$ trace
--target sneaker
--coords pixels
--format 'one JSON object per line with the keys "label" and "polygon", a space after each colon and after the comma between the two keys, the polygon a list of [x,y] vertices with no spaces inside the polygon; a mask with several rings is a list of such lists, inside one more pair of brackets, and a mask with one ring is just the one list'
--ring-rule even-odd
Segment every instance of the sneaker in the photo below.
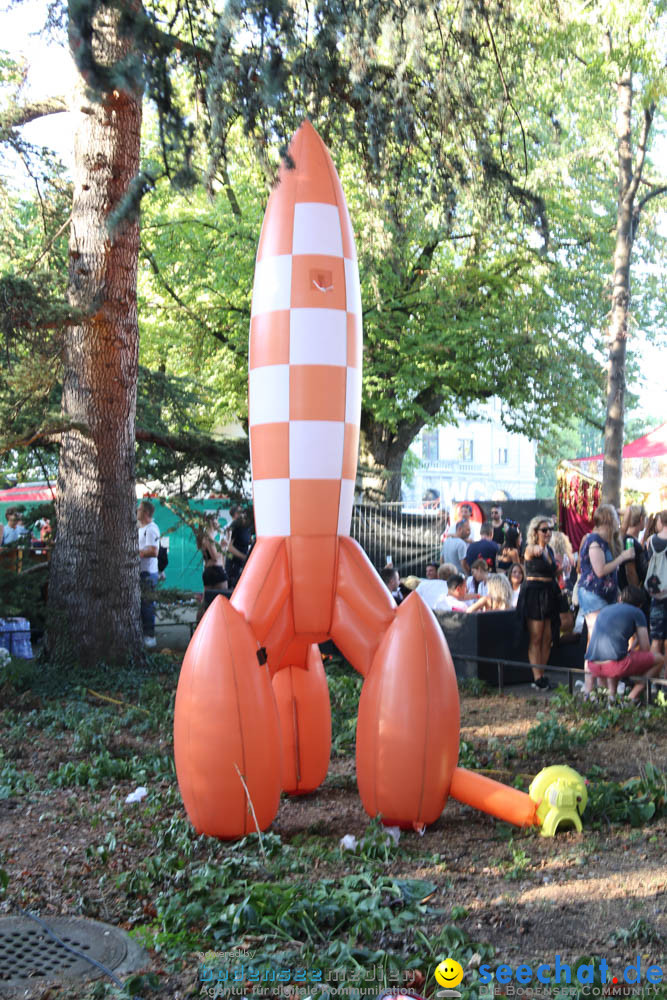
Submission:
{"label": "sneaker", "polygon": [[147,648],[156,648],[156,639],[154,636],[150,636],[146,635],[144,638],[144,646]]}
{"label": "sneaker", "polygon": [[548,678],[545,676],[543,676],[533,681],[531,685],[533,689],[540,691],[547,691],[551,689],[551,685]]}

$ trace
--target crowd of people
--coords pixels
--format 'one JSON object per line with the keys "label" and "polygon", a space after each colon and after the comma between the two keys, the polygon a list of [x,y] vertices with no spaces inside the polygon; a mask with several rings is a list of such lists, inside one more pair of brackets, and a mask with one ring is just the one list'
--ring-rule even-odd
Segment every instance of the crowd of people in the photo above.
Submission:
{"label": "crowd of people", "polygon": [[[596,685],[606,685],[610,699],[616,696],[619,679],[631,676],[658,676],[663,669],[667,628],[667,509],[649,519],[642,505],[631,505],[622,512],[622,522],[613,505],[601,504],[594,513],[593,530],[584,537],[576,554],[567,535],[557,530],[550,516],[536,516],[529,522],[524,541],[519,524],[503,517],[502,507],[493,507],[490,520],[474,528],[470,506],[459,507],[460,518],[443,537],[439,561],[426,564],[424,578],[409,577],[402,581],[394,567],[386,567],[381,575],[398,604],[414,589],[433,611],[473,613],[516,610],[519,626],[527,632],[529,657],[535,690],[548,691],[551,685],[545,671],[553,644],[578,639],[585,625],[589,639],[586,652],[584,693],[591,698]],[[644,686],[640,681],[630,689],[629,699],[638,699]]]}

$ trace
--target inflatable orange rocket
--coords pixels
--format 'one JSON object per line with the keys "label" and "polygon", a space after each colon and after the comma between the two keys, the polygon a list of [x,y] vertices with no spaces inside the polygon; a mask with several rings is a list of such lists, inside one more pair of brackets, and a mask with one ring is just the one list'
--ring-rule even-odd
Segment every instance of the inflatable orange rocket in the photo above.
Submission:
{"label": "inflatable orange rocket", "polygon": [[363,676],[356,744],[357,784],[366,811],[391,825],[421,828],[439,818],[449,794],[522,826],[536,823],[536,805],[527,795],[458,768],[459,704],[455,670],[441,630],[429,608],[414,594],[398,607],[360,546],[349,536],[358,452],[361,402],[362,310],[354,236],[342,188],[326,146],[307,120],[295,135],[290,148],[291,167],[284,166],[268,204],[259,241],[252,302],[249,353],[249,428],[257,541],[230,601],[218,596],[199,625],[184,659],[175,705],[175,753],[178,781],[188,814],[197,831],[229,840],[268,826],[277,812],[281,790],[294,794],[313,791],[326,777],[330,755],[331,725],[328,689],[318,645],[329,638]]}

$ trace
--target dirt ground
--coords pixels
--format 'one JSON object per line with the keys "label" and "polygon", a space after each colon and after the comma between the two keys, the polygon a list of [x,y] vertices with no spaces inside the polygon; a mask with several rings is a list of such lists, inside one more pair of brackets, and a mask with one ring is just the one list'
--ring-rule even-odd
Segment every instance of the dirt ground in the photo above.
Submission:
{"label": "dirt ground", "polygon": [[[432,904],[449,912],[452,906],[463,908],[458,924],[476,941],[492,943],[498,957],[515,965],[560,955],[567,961],[592,953],[607,958],[612,970],[641,954],[664,965],[667,948],[667,821],[663,818],[637,828],[618,826],[560,834],[554,840],[509,828],[450,799],[438,821],[420,839],[416,833],[403,834],[405,844],[415,848],[395,863],[391,874],[430,879],[439,886]],[[71,757],[67,739],[36,733],[30,747],[2,746],[7,756],[36,775],[38,787],[22,795],[0,801],[0,852],[10,882],[5,896],[0,895],[0,914],[16,914],[18,906],[42,914],[81,914],[129,928],[141,921],[141,913],[127,911],[127,900],[114,887],[114,879],[100,879],[100,867],[90,855],[90,846],[104,839],[95,814],[112,814],[136,783],[119,781],[114,788],[93,792],[88,788],[39,787],[47,773]],[[311,834],[337,839],[348,833],[360,837],[369,822],[356,792],[353,756],[334,759],[323,787],[309,796],[283,800],[272,828],[285,842]],[[528,758],[520,755],[511,761],[513,770],[492,772],[500,780],[510,781],[519,772],[529,780],[542,766],[563,761],[586,772],[595,764],[604,769],[606,778],[620,781],[637,775],[646,760],[667,771],[667,724],[646,732],[614,732],[569,752],[567,762],[558,754]],[[461,736],[483,760],[490,747],[520,747],[545,705],[545,696],[509,696],[462,697]],[[196,959],[186,960],[180,972],[165,971],[160,955],[151,955],[151,967],[163,977],[165,995],[178,998],[196,995]],[[151,851],[149,823],[144,844],[124,844],[119,814],[118,843],[106,867],[109,874],[130,869]],[[76,996],[36,988],[24,997]],[[170,733],[152,748],[170,753]],[[437,865],[422,864],[418,859],[440,854]],[[323,862],[319,875],[332,875],[330,862]],[[341,854],[337,874],[345,874],[345,854]],[[116,749],[130,750],[119,733]],[[145,914],[153,913],[151,900],[143,901]]]}

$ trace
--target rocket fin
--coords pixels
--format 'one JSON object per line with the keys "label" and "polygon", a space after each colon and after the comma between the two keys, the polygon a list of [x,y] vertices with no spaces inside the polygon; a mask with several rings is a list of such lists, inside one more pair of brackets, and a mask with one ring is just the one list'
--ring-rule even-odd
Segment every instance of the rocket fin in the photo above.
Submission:
{"label": "rocket fin", "polygon": [[260,663],[257,641],[249,625],[224,597],[219,596],[213,602],[200,623],[187,650],[181,670],[175,703],[174,742],[176,768],[181,794],[189,817],[197,832],[224,839],[233,839],[269,826],[278,810],[281,787],[281,746],[278,715],[267,666]]}
{"label": "rocket fin", "polygon": [[435,821],[444,808],[452,775],[457,763],[459,748],[459,701],[456,677],[451,657],[438,622],[419,596],[412,594],[400,605],[373,658],[371,669],[364,681],[360,698],[356,750],[358,786],[363,805],[370,816],[381,815],[385,824],[420,828]]}
{"label": "rocket fin", "polygon": [[319,648],[313,643],[307,653],[305,666],[288,666],[275,673],[272,683],[280,720],[283,755],[283,789],[290,794],[302,794],[312,791],[320,785],[326,776],[329,763],[331,747],[331,716],[328,686]]}

